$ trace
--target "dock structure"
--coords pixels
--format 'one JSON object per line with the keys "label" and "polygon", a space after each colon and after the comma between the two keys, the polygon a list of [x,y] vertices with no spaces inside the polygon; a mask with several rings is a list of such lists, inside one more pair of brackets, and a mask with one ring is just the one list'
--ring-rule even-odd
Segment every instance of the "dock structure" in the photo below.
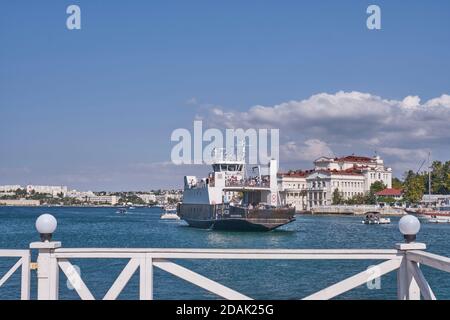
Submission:
{"label": "dock structure", "polygon": [[372,212],[376,211],[383,215],[391,215],[400,216],[405,214],[404,209],[400,208],[393,208],[388,206],[382,207],[375,205],[332,205],[328,206],[318,206],[310,209],[310,214],[322,214],[327,215],[325,214],[333,215],[331,214],[342,215],[363,215],[368,212]]}
{"label": "dock structure", "polygon": [[[397,299],[402,300],[436,300],[436,296],[419,267],[423,265],[446,272],[450,272],[450,258],[426,252],[426,244],[414,242],[415,236],[421,225],[415,217],[407,216],[403,228],[400,220],[400,229],[405,237],[406,243],[398,243],[391,249],[187,249],[145,248],[141,249],[123,248],[63,248],[61,242],[51,241],[51,231],[40,235],[44,241],[30,243],[30,250],[0,250],[0,257],[18,257],[17,263],[0,279],[0,288],[20,267],[21,271],[21,299],[26,300],[30,299],[30,274],[32,269],[37,271],[37,300],[57,300],[59,296],[59,285],[60,269],[82,300],[94,300],[94,296],[70,261],[72,259],[126,259],[128,262],[102,299],[107,300],[116,300],[134,273],[139,272],[139,296],[141,300],[152,300],[154,287],[153,270],[157,268],[202,288],[222,298],[232,300],[248,300],[252,298],[171,261],[182,259],[196,260],[201,259],[226,260],[377,260],[382,262],[337,283],[304,298],[308,300],[324,300],[331,299],[393,271],[397,271]],[[38,250],[37,264],[30,261],[31,250]]]}

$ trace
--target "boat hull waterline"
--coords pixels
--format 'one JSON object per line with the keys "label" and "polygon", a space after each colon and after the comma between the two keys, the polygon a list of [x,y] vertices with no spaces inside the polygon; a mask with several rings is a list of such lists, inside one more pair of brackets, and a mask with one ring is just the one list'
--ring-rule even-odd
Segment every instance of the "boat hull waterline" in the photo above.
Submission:
{"label": "boat hull waterline", "polygon": [[180,218],[187,222],[190,227],[215,230],[228,231],[270,231],[292,222],[295,221],[295,209],[291,208],[287,209],[254,209],[252,210],[224,205],[190,205],[180,204],[178,211]]}

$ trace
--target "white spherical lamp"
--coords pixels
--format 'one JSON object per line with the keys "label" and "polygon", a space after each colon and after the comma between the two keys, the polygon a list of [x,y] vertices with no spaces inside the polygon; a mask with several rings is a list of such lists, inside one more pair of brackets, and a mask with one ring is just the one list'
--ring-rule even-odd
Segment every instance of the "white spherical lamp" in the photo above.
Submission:
{"label": "white spherical lamp", "polygon": [[402,234],[403,234],[405,239],[407,243],[413,242],[416,240],[416,236],[420,229],[420,222],[418,218],[412,215],[405,215],[400,219],[399,224],[399,229]]}
{"label": "white spherical lamp", "polygon": [[53,215],[49,214],[43,214],[37,218],[36,223],[36,228],[37,230],[40,234],[41,240],[44,242],[48,242],[52,239],[52,235],[56,229],[57,225],[57,221],[55,217]]}

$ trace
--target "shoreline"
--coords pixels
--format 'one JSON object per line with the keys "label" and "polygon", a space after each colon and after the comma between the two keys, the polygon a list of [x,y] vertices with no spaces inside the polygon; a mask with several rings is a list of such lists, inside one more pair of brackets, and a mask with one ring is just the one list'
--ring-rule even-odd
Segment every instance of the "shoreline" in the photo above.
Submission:
{"label": "shoreline", "polygon": [[[0,205],[0,208],[44,208],[77,208],[81,209],[84,208],[88,209],[97,208],[108,208],[112,209],[117,208],[122,208],[126,206],[110,205],[84,205],[68,206],[50,205],[28,206],[3,205]],[[364,213],[313,213],[309,211],[300,211],[295,213],[296,216],[326,216],[359,217],[364,216]],[[394,217],[401,217],[408,213],[404,212],[403,214],[397,213],[381,213],[381,216]],[[142,208],[149,208],[147,209],[157,208],[162,209],[162,207],[157,205],[155,206],[138,206],[134,205],[135,209]]]}

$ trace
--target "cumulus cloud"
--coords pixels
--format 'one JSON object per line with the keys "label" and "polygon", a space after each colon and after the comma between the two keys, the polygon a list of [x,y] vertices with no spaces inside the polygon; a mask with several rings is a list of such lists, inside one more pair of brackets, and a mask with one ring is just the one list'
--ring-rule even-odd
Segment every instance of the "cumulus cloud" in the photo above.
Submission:
{"label": "cumulus cloud", "polygon": [[420,101],[421,101],[420,97],[416,96],[408,96],[404,98],[402,102],[402,106],[407,108],[410,107],[416,107],[420,106]]}
{"label": "cumulus cloud", "polygon": [[333,156],[333,153],[329,146],[323,141],[316,139],[309,139],[300,144],[295,141],[290,141],[280,146],[280,154],[281,158],[285,161],[312,161],[322,156]]}
{"label": "cumulus cloud", "polygon": [[271,106],[255,105],[244,111],[234,111],[219,107],[210,108],[206,114],[202,115],[209,125],[219,128],[280,128],[280,149],[281,161],[292,161],[296,159],[300,162],[313,159],[318,155],[343,154],[356,153],[370,155],[377,151],[389,162],[398,164],[412,158],[416,161],[426,156],[428,150],[437,150],[440,155],[450,160],[450,96],[446,94],[421,103],[420,97],[412,95],[400,100],[387,99],[369,93],[340,91],[334,94],[320,93],[303,100],[294,100]]}

